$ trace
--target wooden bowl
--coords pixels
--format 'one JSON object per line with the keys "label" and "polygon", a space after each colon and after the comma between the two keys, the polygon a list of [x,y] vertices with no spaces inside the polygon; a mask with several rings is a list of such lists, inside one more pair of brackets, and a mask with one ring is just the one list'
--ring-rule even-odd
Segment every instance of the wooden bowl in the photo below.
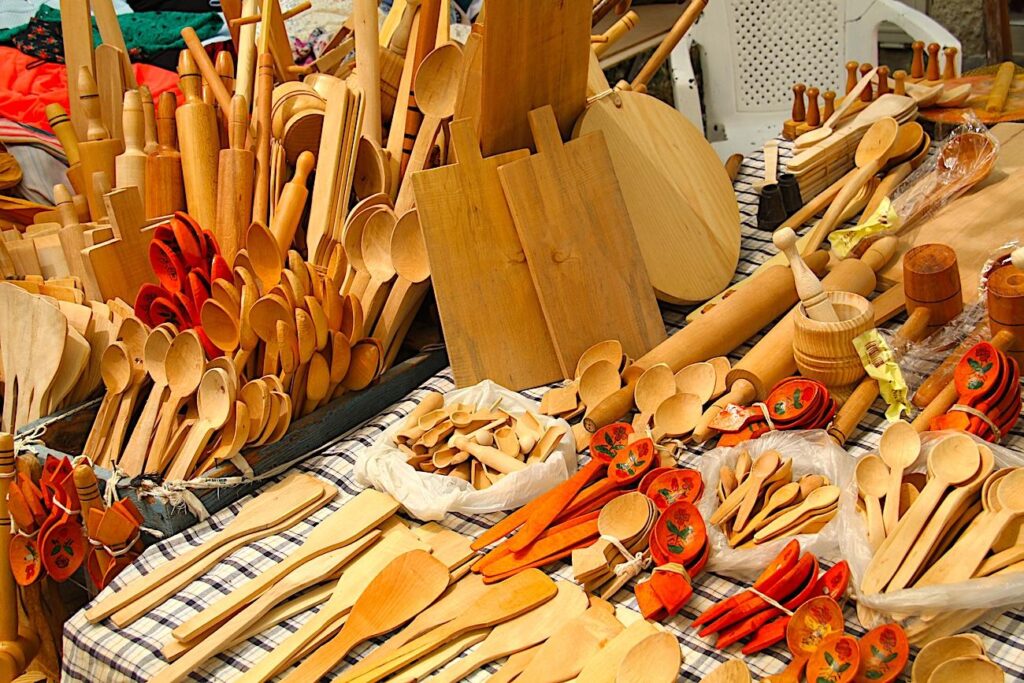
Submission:
{"label": "wooden bowl", "polygon": [[796,364],[803,376],[820,381],[831,389],[846,386],[858,381],[864,372],[859,356],[853,344],[853,339],[874,326],[874,314],[872,304],[862,296],[847,292],[829,292],[829,298],[839,318],[840,322],[823,322],[812,320],[799,308],[795,319],[793,349]]}

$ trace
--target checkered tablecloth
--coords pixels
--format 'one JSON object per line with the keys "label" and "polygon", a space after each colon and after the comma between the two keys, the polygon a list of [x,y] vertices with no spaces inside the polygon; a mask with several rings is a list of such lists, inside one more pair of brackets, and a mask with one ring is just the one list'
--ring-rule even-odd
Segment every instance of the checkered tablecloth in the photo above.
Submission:
{"label": "checkered tablecloth", "polygon": [[[235,553],[152,612],[121,631],[107,621],[90,626],[79,611],[65,626],[63,673],[65,680],[95,683],[128,680],[145,681],[165,665],[159,651],[171,638],[172,629],[223,595],[294,552],[315,525],[359,491],[353,479],[353,464],[358,456],[389,425],[405,416],[429,392],[448,392],[455,386],[447,369],[367,423],[325,446],[296,468],[314,474],[338,486],[341,494],[329,507],[285,533],[262,540]],[[695,595],[683,612],[666,624],[683,645],[684,661],[679,680],[696,682],[726,659],[737,655],[735,645],[727,654],[715,650],[690,627],[692,619],[711,604],[742,589],[744,585],[705,572],[695,583]],[[313,610],[278,625],[206,662],[193,676],[196,681],[228,681],[252,666],[314,614]],[[739,272],[745,275],[775,252],[768,233],[756,230],[756,198],[749,184],[762,176],[763,165],[760,156],[745,161],[735,185],[744,222]],[[1013,610],[975,629],[984,639],[991,657],[1004,668],[1011,680],[1024,680],[1024,612]],[[115,589],[200,542],[225,525],[236,514],[241,503],[236,503],[203,523],[148,550],[113,582]],[[885,423],[880,400],[847,445],[855,457],[875,449]],[[755,680],[767,674],[779,672],[790,659],[784,648],[780,647],[746,659]],[[442,523],[456,531],[475,537],[500,518],[500,514],[485,516],[449,515]],[[615,602],[637,611],[631,586],[615,595]],[[683,325],[683,311],[664,311],[671,332]],[[846,607],[848,633],[863,634],[851,606]],[[1024,432],[1019,425],[1007,441],[1012,448],[1024,447]],[[558,578],[571,580],[570,567],[563,561],[550,572]],[[696,466],[702,448],[694,447],[684,456],[686,466]],[[380,639],[349,654],[344,667],[357,660]],[[524,393],[538,400],[544,389]],[[744,346],[733,357],[737,360],[750,346]],[[783,144],[782,155],[788,157],[788,145]],[[486,678],[478,672],[474,680]]]}

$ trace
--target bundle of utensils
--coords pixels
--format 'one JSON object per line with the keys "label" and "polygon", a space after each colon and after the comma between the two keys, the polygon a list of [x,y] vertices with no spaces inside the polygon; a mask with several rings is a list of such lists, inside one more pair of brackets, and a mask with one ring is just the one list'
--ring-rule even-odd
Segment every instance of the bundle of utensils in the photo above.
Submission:
{"label": "bundle of utensils", "polygon": [[832,520],[837,511],[840,491],[839,487],[830,483],[826,476],[818,474],[808,474],[795,481],[792,476],[792,459],[784,459],[778,451],[768,450],[753,461],[745,450],[738,457],[735,468],[721,467],[718,495],[720,504],[709,520],[711,524],[720,526],[731,547],[750,547],[787,536],[817,533]]}
{"label": "bundle of utensils", "polygon": [[728,405],[710,423],[710,427],[723,434],[718,440],[718,447],[732,446],[758,437],[772,430],[802,430],[823,429],[829,425],[837,410],[837,402],[825,385],[820,382],[799,377],[790,377],[781,381],[772,388],[764,402],[749,406]]}
{"label": "bundle of utensils", "polygon": [[[1019,571],[1024,549],[1019,539],[1019,523],[1024,507],[1020,502],[1024,484],[1024,471],[1019,468],[997,468],[992,451],[963,433],[944,437],[930,448],[925,486],[915,495],[908,491],[908,506],[894,524],[887,526],[884,540],[878,544],[860,587],[867,594],[967,581],[972,578]],[[890,465],[890,481],[896,481],[895,473],[916,463],[920,455],[920,442],[914,429],[896,422],[883,436],[883,447]],[[869,491],[864,506],[870,519],[877,519],[878,504]],[[891,517],[895,499],[890,482],[883,511]],[[940,616],[932,613],[918,617],[926,625]],[[870,478],[881,478],[881,471]]]}
{"label": "bundle of utensils", "polygon": [[446,404],[441,394],[430,394],[412,411],[395,437],[395,445],[407,456],[406,463],[423,472],[447,476],[469,482],[478,490],[487,488],[511,473],[523,470],[532,464],[544,462],[553,453],[565,430],[557,424],[544,429],[534,414],[528,411],[516,418],[501,408],[501,399],[488,406],[451,402]]}
{"label": "bundle of utensils", "polygon": [[3,429],[13,432],[35,420],[85,400],[99,388],[101,377],[101,360],[109,343],[118,336],[122,322],[131,310],[122,302],[80,304],[52,298],[44,293],[35,294],[13,283],[3,282],[0,286],[0,378],[4,385],[3,406]]}
{"label": "bundle of utensils", "polygon": [[707,562],[710,551],[705,524],[700,512],[691,501],[681,500],[670,505],[662,511],[648,538],[649,552],[654,565],[650,577],[637,583],[635,591],[638,606],[645,618],[659,622],[672,617],[687,604],[693,593],[692,582],[703,570]]}
{"label": "bundle of utensils", "polygon": [[694,627],[702,627],[698,633],[702,637],[717,633],[715,645],[716,649],[724,649],[744,639],[748,639],[741,651],[748,655],[759,652],[783,640],[791,617],[764,598],[770,598],[791,613],[814,597],[827,596],[837,601],[844,598],[850,575],[849,565],[843,560],[819,575],[818,557],[810,553],[801,554],[799,543],[792,539],[776,558],[772,560],[753,583],[752,588],[735,594],[719,602],[706,610],[694,620]]}
{"label": "bundle of utensils", "polygon": [[97,590],[101,590],[126,567],[130,565],[142,551],[140,531],[143,520],[136,506],[127,498],[118,500],[108,507],[100,496],[94,470],[89,463],[79,463],[74,467],[73,476],[82,517],[89,544],[85,564],[87,571]]}
{"label": "bundle of utensils", "polygon": [[980,342],[965,353],[955,368],[953,380],[959,395],[949,412],[930,420],[930,430],[939,431],[948,429],[962,431],[974,434],[990,442],[997,443],[1010,431],[1019,419],[1021,403],[1020,370],[1017,361],[988,342]]}

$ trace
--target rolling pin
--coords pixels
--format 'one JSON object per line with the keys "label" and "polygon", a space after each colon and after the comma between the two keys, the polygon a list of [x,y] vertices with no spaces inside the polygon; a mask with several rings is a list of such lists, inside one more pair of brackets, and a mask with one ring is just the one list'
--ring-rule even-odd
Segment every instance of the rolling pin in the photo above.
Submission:
{"label": "rolling pin", "polygon": [[158,145],[156,151],[148,155],[146,166],[147,179],[145,200],[147,217],[152,218],[168,215],[185,208],[185,201],[182,171],[181,156],[177,148],[177,138],[175,117],[176,99],[172,92],[163,92],[158,100],[156,124]]}
{"label": "rolling pin", "polygon": [[72,188],[76,193],[83,194],[85,189],[85,177],[82,173],[81,157],[78,152],[78,137],[75,133],[75,128],[63,107],[56,103],[46,105],[46,120],[50,122],[50,126],[60,142],[60,146],[64,148],[64,154],[68,159],[68,169],[65,173]]}
{"label": "rolling pin", "polygon": [[124,139],[125,151],[115,159],[115,180],[116,188],[136,187],[142,200],[145,196],[147,156],[143,148],[145,143],[144,138],[145,120],[140,93],[136,90],[129,90],[125,92],[122,111],[122,127]]}
{"label": "rolling pin", "polygon": [[[795,308],[780,321],[732,368],[725,381],[730,390],[718,399],[706,410],[694,431],[693,438],[699,444],[714,435],[708,424],[728,404],[747,405],[756,400],[762,399],[777,382],[796,373],[797,369],[793,353]],[[821,282],[826,291],[845,291],[867,296],[873,292],[877,281],[876,275],[894,255],[898,242],[894,236],[879,239],[860,259],[847,259],[840,262]]]}
{"label": "rolling pin", "polygon": [[[587,415],[574,431],[578,443],[586,438],[583,432],[590,433],[621,418],[633,408],[633,387],[644,370],[659,363],[668,364],[675,373],[690,364],[730,353],[791,308],[798,300],[792,273],[788,266],[780,265],[763,270],[755,279],[753,287],[745,287],[726,298],[705,314],[671,336],[639,359],[623,373],[625,385],[595,406],[588,406]],[[805,259],[813,272],[823,273],[828,260],[827,252],[818,252]]]}
{"label": "rolling pin", "polygon": [[[950,380],[946,385],[935,397],[917,416],[912,423],[916,431],[921,432],[928,431],[932,420],[937,417],[946,413],[956,402],[960,394],[954,380]],[[1014,334],[1006,330],[1002,330],[993,336],[990,343],[996,348],[1005,352],[1016,340]]]}
{"label": "rolling pin", "polygon": [[[256,62],[256,24],[246,24],[238,28],[237,63],[234,86],[234,94],[241,95],[246,99],[247,105],[251,108],[253,104],[253,92],[255,80]],[[242,0],[242,16],[254,15],[257,10],[257,4],[255,0]]]}
{"label": "rolling pin", "polygon": [[380,91],[381,76],[380,71],[380,55],[377,0],[354,0],[352,16],[354,23],[357,62],[355,76],[357,84],[362,88],[364,97],[364,110],[361,134],[379,147],[381,143],[381,125],[382,121]]}
{"label": "rolling pin", "polygon": [[[924,338],[957,316],[963,310],[963,299],[955,252],[946,245],[930,244],[917,247],[907,252],[903,258],[904,290],[909,316],[897,332],[892,344],[893,351],[897,351],[906,345]],[[827,432],[838,445],[842,446],[879,396],[879,383],[874,378],[865,377],[837,413]]]}
{"label": "rolling pin", "polygon": [[598,58],[602,57],[609,48],[636,26],[639,22],[639,16],[635,11],[630,10],[613,24],[600,36],[600,40],[593,43],[593,51]]}
{"label": "rolling pin", "polygon": [[145,144],[142,150],[148,155],[156,151],[158,147],[158,143],[156,127],[156,119],[155,104],[150,90],[146,85],[141,85],[138,89],[141,100],[144,119],[144,134]]}
{"label": "rolling pin", "polygon": [[[231,105],[231,95],[225,86],[196,33],[192,27],[181,28],[180,34],[196,67],[201,75],[203,80],[212,92],[218,106],[224,111],[230,111]],[[181,71],[181,63],[179,59],[179,74]]]}
{"label": "rolling pin", "polygon": [[[234,93],[235,67],[231,51],[221,51],[216,55],[215,69],[229,94]],[[216,109],[220,138],[220,146],[222,150],[230,147],[230,110],[222,110],[218,105]],[[246,117],[248,121],[248,104],[246,104]]]}
{"label": "rolling pin", "polygon": [[272,111],[272,95],[274,75],[273,58],[268,52],[259,55],[256,83],[256,105],[254,113],[255,120],[256,162],[255,191],[253,197],[252,220],[266,225],[269,209],[270,175],[270,146]]}
{"label": "rolling pin", "polygon": [[[87,139],[78,145],[82,169],[83,178],[89,181],[97,171],[104,173],[110,178],[115,178],[115,158],[123,151],[120,140],[110,138],[110,134],[101,119],[99,96],[95,81],[89,69],[83,66],[79,71],[78,84],[81,107],[87,119]],[[106,215],[102,195],[97,195],[93,182],[87,182],[85,192],[93,221]]]}
{"label": "rolling pin", "polygon": [[290,181],[285,184],[275,207],[270,229],[276,240],[281,254],[286,255],[291,246],[308,197],[307,180],[315,165],[315,157],[313,153],[307,150],[302,152],[297,159],[295,172]]}
{"label": "rolling pin", "polygon": [[233,263],[251,219],[255,159],[253,152],[245,147],[246,138],[248,134],[248,108],[243,95],[235,95],[232,99],[232,106],[229,133],[230,147],[220,151],[219,160],[217,208],[217,218],[214,231],[223,255],[229,263]]}
{"label": "rolling pin", "polygon": [[1000,66],[994,79],[991,91],[985,105],[985,111],[991,113],[999,113],[1003,111],[1013,82],[1016,68],[1014,62],[1004,62]]}
{"label": "rolling pin", "polygon": [[189,214],[198,222],[199,226],[208,229],[216,224],[217,168],[219,145],[219,135],[213,107],[201,100],[201,78],[190,52],[184,49],[179,55],[178,70],[180,87],[187,101],[175,111],[175,117],[180,148],[186,201]]}

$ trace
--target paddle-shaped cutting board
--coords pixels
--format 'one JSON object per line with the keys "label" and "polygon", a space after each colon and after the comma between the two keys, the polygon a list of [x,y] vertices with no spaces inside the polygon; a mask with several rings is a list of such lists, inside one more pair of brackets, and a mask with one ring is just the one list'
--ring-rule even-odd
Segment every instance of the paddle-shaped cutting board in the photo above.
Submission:
{"label": "paddle-shaped cutting board", "polygon": [[546,106],[531,112],[529,117],[538,154],[506,164],[498,172],[556,350],[565,376],[570,376],[583,352],[598,341],[620,339],[624,351],[632,358],[640,357],[665,338],[665,329],[619,187],[608,149],[600,132],[563,144],[552,107]]}
{"label": "paddle-shaped cutting board", "polygon": [[586,92],[589,63],[592,2],[585,0],[561,0],[557,2],[523,2],[519,0],[490,0],[487,6],[482,46],[480,133],[484,154],[489,155],[530,147],[533,141],[527,115],[536,108],[548,104],[553,108],[561,133],[567,137],[586,104]]}
{"label": "paddle-shaped cutting board", "polygon": [[[525,150],[500,157],[482,158],[471,121],[462,120],[451,123],[451,140],[458,159],[455,164],[412,174],[418,210],[429,259],[432,280],[456,385],[468,386],[487,378],[514,390],[530,388],[566,377],[559,365],[530,272],[498,177],[500,161],[527,156]],[[508,349],[518,349],[514,355]]]}
{"label": "paddle-shaped cutting board", "polygon": [[591,102],[577,123],[573,135],[579,137],[599,130],[604,132],[606,141],[652,285],[663,299],[688,303],[702,302],[722,290],[732,278],[739,257],[740,217],[734,190],[723,165],[701,132],[674,108],[649,95],[627,91],[616,91]]}

